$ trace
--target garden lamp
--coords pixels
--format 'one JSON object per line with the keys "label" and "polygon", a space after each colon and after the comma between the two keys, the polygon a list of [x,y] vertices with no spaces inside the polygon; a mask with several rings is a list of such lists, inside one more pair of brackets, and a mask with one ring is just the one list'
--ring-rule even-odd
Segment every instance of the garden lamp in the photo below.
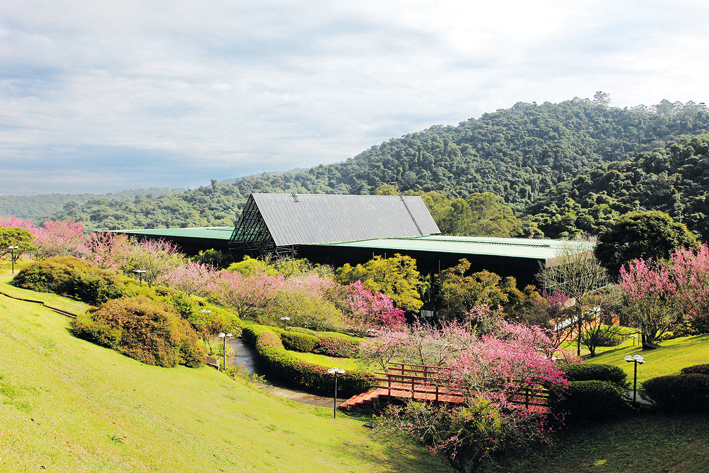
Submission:
{"label": "garden lamp", "polygon": [[627,354],[624,358],[625,362],[634,363],[634,382],[633,399],[633,403],[636,403],[637,385],[637,368],[638,364],[642,364],[646,361],[642,356],[638,355],[631,356]]}
{"label": "garden lamp", "polygon": [[12,270],[12,274],[14,274],[14,251],[20,248],[17,246],[10,246],[7,248],[11,250],[11,258]]}
{"label": "garden lamp", "polygon": [[223,332],[219,334],[219,338],[223,338],[223,353],[224,369],[226,369],[226,342],[227,338],[231,338],[233,336],[232,333],[223,333]]}
{"label": "garden lamp", "polygon": [[290,319],[289,317],[285,316],[286,317],[281,317],[280,320],[284,322],[284,329],[287,330],[287,324]]}
{"label": "garden lamp", "polygon": [[334,367],[328,370],[328,374],[333,374],[335,377],[334,393],[333,412],[333,418],[336,418],[336,411],[337,405],[336,407],[337,397],[337,377],[339,373],[341,375],[345,373],[345,370]]}
{"label": "garden lamp", "polygon": [[142,283],[142,278],[143,274],[147,272],[146,270],[140,269],[136,269],[138,270],[134,270],[134,274],[135,273],[139,274],[139,278],[141,285]]}

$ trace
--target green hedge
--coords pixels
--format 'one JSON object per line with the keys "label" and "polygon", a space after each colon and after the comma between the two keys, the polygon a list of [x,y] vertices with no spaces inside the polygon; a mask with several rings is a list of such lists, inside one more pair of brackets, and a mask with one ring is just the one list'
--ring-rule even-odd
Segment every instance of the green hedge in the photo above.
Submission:
{"label": "green hedge", "polygon": [[362,341],[354,337],[333,332],[319,332],[298,327],[293,327],[288,331],[303,333],[317,337],[318,343],[313,352],[327,356],[345,358],[352,358],[356,357],[359,351],[359,347]]}
{"label": "green hedge", "polygon": [[[299,388],[311,393],[325,395],[332,395],[334,391],[334,377],[327,372],[329,368],[301,361],[290,355],[281,342],[281,337],[269,327],[254,325],[244,326],[242,333],[244,340],[256,347],[259,358],[259,364],[266,373],[266,377],[272,377],[294,387]],[[374,383],[372,374],[360,371],[349,371],[338,378],[338,396],[347,397],[370,390]]]}
{"label": "green hedge", "polygon": [[709,364],[699,364],[701,365],[696,365],[684,368],[681,371],[682,374],[698,374],[709,375]]}
{"label": "green hedge", "polygon": [[622,387],[626,387],[628,383],[627,380],[627,374],[620,368],[616,366],[604,364],[579,364],[575,365],[568,365],[561,368],[566,374],[568,381],[588,381],[593,380],[610,382]]}
{"label": "green hedge", "polygon": [[624,390],[617,385],[611,382],[595,380],[587,380],[585,381],[572,381],[567,386],[559,385],[551,388],[549,400],[550,407],[553,413],[558,416],[563,416],[566,421],[571,422],[606,420],[617,416],[628,410],[628,405],[623,396]]}
{"label": "green hedge", "polygon": [[662,376],[650,379],[643,383],[643,388],[651,399],[656,403],[659,408],[669,412],[709,412],[709,376],[702,374],[684,374],[680,375]]}
{"label": "green hedge", "polygon": [[320,341],[317,337],[303,333],[291,332],[285,332],[281,334],[281,341],[286,349],[305,353],[309,353],[313,351]]}

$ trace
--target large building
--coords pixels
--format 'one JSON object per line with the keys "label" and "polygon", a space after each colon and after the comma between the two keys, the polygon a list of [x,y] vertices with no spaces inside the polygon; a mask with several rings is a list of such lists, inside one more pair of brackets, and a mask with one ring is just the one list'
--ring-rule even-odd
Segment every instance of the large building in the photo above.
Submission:
{"label": "large building", "polygon": [[134,230],[119,232],[144,238],[161,238],[173,241],[187,253],[195,254],[200,250],[212,248],[231,252],[239,259],[243,256],[285,255],[308,258],[312,262],[340,266],[345,263],[356,264],[365,262],[376,256],[390,257],[398,253],[416,258],[419,271],[424,274],[434,273],[457,264],[462,257],[471,263],[471,271],[489,270],[503,277],[512,276],[518,280],[518,285],[535,284],[535,276],[542,267],[554,264],[560,254],[567,253],[570,245],[574,251],[592,251],[593,244],[557,240],[443,236],[419,196],[254,194],[249,199],[236,227]]}

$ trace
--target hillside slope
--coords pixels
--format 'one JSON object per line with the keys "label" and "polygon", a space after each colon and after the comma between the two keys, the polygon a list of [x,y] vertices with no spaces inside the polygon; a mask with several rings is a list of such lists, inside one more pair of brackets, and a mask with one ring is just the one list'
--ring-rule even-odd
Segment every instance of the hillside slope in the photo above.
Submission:
{"label": "hillside slope", "polygon": [[91,228],[112,229],[221,225],[230,225],[239,214],[249,194],[258,192],[370,194],[382,184],[396,185],[401,191],[442,191],[450,197],[464,197],[473,192],[492,192],[502,197],[517,211],[521,211],[539,195],[587,170],[607,162],[627,160],[640,152],[649,151],[681,136],[697,134],[709,130],[709,112],[704,104],[663,102],[649,109],[643,106],[623,109],[576,98],[565,102],[536,104],[522,103],[463,122],[456,126],[437,126],[374,146],[345,162],[317,166],[302,172],[269,173],[237,179],[231,184],[222,184],[213,179],[211,185],[181,193],[125,202],[98,200],[79,205],[70,205],[54,217],[81,220]]}
{"label": "hillside slope", "polygon": [[[234,381],[210,368],[192,369],[181,367],[168,369],[145,365],[112,351],[75,338],[70,334],[68,319],[42,307],[0,296],[0,471],[111,472],[212,472],[216,471],[249,472],[399,472],[450,471],[445,463],[424,450],[373,437],[361,422],[343,415],[332,420],[332,410],[300,404],[268,395],[251,385]],[[17,292],[22,290],[6,286],[7,276],[0,276],[0,290]],[[77,309],[76,302],[63,299],[73,311]],[[61,298],[52,295],[54,304],[61,303]]]}

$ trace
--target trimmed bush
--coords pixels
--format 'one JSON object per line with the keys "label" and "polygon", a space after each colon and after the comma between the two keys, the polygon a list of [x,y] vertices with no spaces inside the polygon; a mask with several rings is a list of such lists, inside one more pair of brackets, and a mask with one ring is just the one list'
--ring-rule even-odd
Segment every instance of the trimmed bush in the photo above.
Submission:
{"label": "trimmed bush", "polygon": [[684,368],[681,370],[681,374],[698,374],[709,375],[709,364],[699,364],[701,365],[696,365]]}
{"label": "trimmed bush", "polygon": [[99,268],[77,258],[64,256],[46,259],[32,264],[18,273],[11,283],[15,286],[40,292],[48,292],[75,297],[94,306],[112,299],[124,296],[124,285],[116,272],[112,270]]}
{"label": "trimmed bush", "polygon": [[125,355],[147,364],[168,367],[184,364],[191,367],[200,367],[205,354],[198,342],[197,335],[187,321],[182,319],[168,307],[142,296],[109,301],[99,308],[93,309],[71,321],[75,336],[115,350]]}
{"label": "trimmed bush", "polygon": [[[265,370],[267,377],[272,377],[290,385],[315,394],[332,395],[334,388],[334,377],[327,372],[328,368],[298,360],[287,352],[282,343],[280,335],[269,327],[254,325],[250,325],[243,328],[242,337],[249,343],[255,346],[259,357],[259,364]],[[338,395],[345,396],[350,396],[368,391],[373,385],[373,375],[360,371],[349,371],[338,378]]]}
{"label": "trimmed bush", "polygon": [[303,333],[317,337],[318,343],[313,352],[327,356],[345,358],[353,358],[357,356],[362,340],[348,335],[332,332],[320,332],[298,327],[291,327],[288,331]]}
{"label": "trimmed bush", "polygon": [[646,392],[659,408],[669,412],[709,412],[709,376],[702,374],[685,374],[681,375],[662,376],[650,379],[643,383],[643,387]]}
{"label": "trimmed bush", "polygon": [[574,365],[567,365],[561,368],[566,374],[568,381],[588,381],[593,380],[610,382],[622,387],[626,387],[628,383],[627,380],[627,374],[620,368],[612,365],[600,364],[578,364]]}
{"label": "trimmed bush", "polygon": [[313,351],[319,342],[317,337],[303,333],[291,332],[285,332],[281,334],[281,341],[286,349],[300,352],[309,353]]}
{"label": "trimmed bush", "polygon": [[624,391],[617,385],[611,382],[595,380],[588,380],[584,381],[572,381],[566,386],[558,385],[550,389],[549,405],[551,409],[556,415],[563,416],[566,421],[571,422],[606,420],[618,416],[629,409],[627,404],[623,397]]}

